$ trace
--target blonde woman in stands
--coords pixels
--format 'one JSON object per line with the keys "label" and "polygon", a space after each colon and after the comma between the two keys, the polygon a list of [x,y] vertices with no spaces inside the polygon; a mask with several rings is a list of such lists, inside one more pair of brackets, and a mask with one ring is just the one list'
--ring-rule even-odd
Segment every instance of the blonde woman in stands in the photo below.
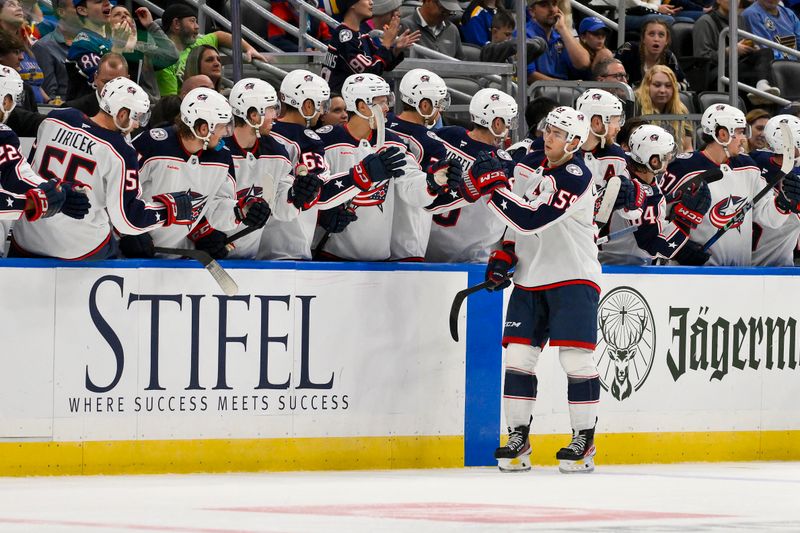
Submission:
{"label": "blonde woman in stands", "polygon": [[[645,73],[642,83],[635,92],[638,115],[652,115],[659,114],[684,115],[688,113],[686,106],[679,99],[679,86],[674,71],[665,65],[655,65]],[[692,127],[689,121],[666,121],[650,120],[650,122],[662,127],[674,136],[676,145],[680,152],[693,152]]]}

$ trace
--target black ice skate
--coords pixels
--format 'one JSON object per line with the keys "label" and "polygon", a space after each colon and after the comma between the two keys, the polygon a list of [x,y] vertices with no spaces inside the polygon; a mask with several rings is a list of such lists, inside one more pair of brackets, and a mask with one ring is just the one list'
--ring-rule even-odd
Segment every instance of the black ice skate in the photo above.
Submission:
{"label": "black ice skate", "polygon": [[557,452],[556,457],[559,461],[559,469],[561,473],[590,473],[594,471],[595,466],[593,458],[596,453],[596,449],[594,445],[594,438],[595,428],[578,431],[573,430],[573,437],[571,443]]}
{"label": "black ice skate", "polygon": [[509,427],[509,436],[508,441],[505,446],[497,448],[494,455],[497,460],[500,471],[505,472],[522,472],[531,470],[530,456],[531,454],[531,448],[529,440],[529,426],[518,426],[512,431]]}

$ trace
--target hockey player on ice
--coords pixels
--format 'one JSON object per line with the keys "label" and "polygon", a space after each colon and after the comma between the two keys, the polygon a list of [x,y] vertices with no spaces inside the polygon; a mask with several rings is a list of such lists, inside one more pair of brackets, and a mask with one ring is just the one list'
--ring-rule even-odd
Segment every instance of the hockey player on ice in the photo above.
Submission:
{"label": "hockey player on ice", "polygon": [[[340,185],[341,193],[328,202],[347,201],[358,213],[358,219],[351,223],[346,230],[332,237],[324,248],[324,256],[328,258],[367,261],[382,261],[390,258],[390,243],[392,239],[394,211],[398,209],[422,209],[437,198],[437,193],[428,186],[428,181],[435,178],[422,171],[399,136],[390,131],[380,132],[387,113],[394,103],[389,85],[381,78],[372,74],[350,76],[344,84],[341,92],[351,119],[343,126],[327,126],[317,130],[326,148],[326,160],[331,171],[331,182]],[[400,237],[411,250],[418,247],[413,243],[423,238],[418,228],[408,228],[409,233]],[[384,146],[380,146],[377,138],[385,134]],[[326,202],[320,199],[320,207]]]}
{"label": "hockey player on ice", "polygon": [[[680,200],[673,208],[673,219],[669,223],[666,219],[666,200],[659,186],[660,178],[676,154],[676,147],[673,136],[660,127],[653,125],[641,125],[632,132],[629,139],[629,167],[631,178],[644,195],[644,203],[640,208],[638,217],[632,220],[621,211],[614,211],[608,226],[612,233],[633,225],[639,226],[634,233],[625,235],[604,245],[599,256],[602,264],[650,264],[655,258],[675,259],[679,262],[683,261],[682,252],[691,232],[702,221],[710,206],[710,195],[707,183],[701,182],[683,191]],[[689,255],[696,255],[693,250]]]}
{"label": "hockey player on ice", "polygon": [[[240,258],[295,259],[290,252],[298,247],[296,243],[283,243],[285,236],[279,226],[279,221],[288,222],[296,219],[301,210],[307,210],[315,203],[322,185],[322,180],[314,173],[304,172],[295,178],[285,145],[270,135],[275,118],[280,107],[277,94],[272,86],[260,79],[246,78],[236,83],[230,93],[229,100],[234,117],[233,135],[225,140],[231,152],[236,174],[237,199],[253,195],[264,198],[269,205],[272,214],[264,227],[237,239],[229,257]],[[228,231],[229,236],[236,232]]]}
{"label": "hockey player on ice", "polygon": [[89,201],[85,194],[75,190],[70,183],[61,183],[57,180],[49,181],[36,174],[19,150],[20,143],[16,133],[5,125],[6,121],[23,94],[23,82],[17,71],[5,66],[0,66],[0,155],[0,228],[2,232],[0,243],[0,254],[5,244],[5,240],[12,223],[23,216],[30,221],[51,217],[60,212],[73,218],[82,219],[89,212]]}
{"label": "hockey player on ice", "polygon": [[[293,169],[302,164],[310,174],[319,176],[324,182],[320,196],[322,200],[338,195],[340,188],[329,180],[330,174],[325,158],[325,147],[319,135],[314,131],[320,116],[328,110],[330,103],[330,92],[327,82],[319,76],[306,70],[298,69],[288,73],[281,83],[279,96],[284,108],[284,113],[273,125],[271,135],[285,145]],[[274,220],[270,225],[267,243],[263,244],[260,258],[307,260],[312,259],[312,243],[318,222],[323,230],[335,233],[343,231],[349,223],[356,219],[356,215],[342,205],[332,203],[321,210],[319,206],[300,212],[297,218],[289,221]]]}
{"label": "hockey player on ice", "polygon": [[225,232],[240,229],[240,224],[262,228],[271,213],[267,201],[255,194],[249,194],[237,199],[235,174],[230,150],[226,147],[223,138],[231,136],[232,110],[226,99],[214,90],[206,88],[195,88],[182,99],[177,125],[165,129],[157,128],[141,134],[133,141],[139,156],[142,187],[145,196],[156,196],[166,190],[183,187],[206,196],[208,200],[197,221],[188,232],[182,228],[162,228],[151,233],[155,246],[170,248],[194,248],[205,251],[217,260],[228,256],[229,248],[225,243],[227,236]]}
{"label": "hockey player on ice", "polygon": [[33,224],[23,219],[15,225],[11,251],[16,255],[54,257],[64,259],[103,259],[113,256],[116,242],[112,237],[112,228],[123,235],[135,235],[168,226],[184,228],[196,219],[195,211],[204,200],[186,192],[169,192],[181,189],[175,188],[153,197],[151,202],[142,200],[136,155],[127,138],[129,132],[147,123],[150,103],[146,93],[135,83],[125,78],[117,78],[106,83],[100,94],[100,112],[90,118],[71,108],[52,111],[40,125],[31,165],[45,179],[59,179],[84,189],[91,205],[87,216],[80,220],[63,216],[54,216]]}
{"label": "hockey player on ice", "polygon": [[512,269],[514,287],[508,303],[503,339],[506,350],[503,401],[509,436],[507,444],[496,449],[495,456],[502,471],[529,470],[531,449],[529,436],[538,383],[535,371],[539,356],[546,343],[558,348],[560,362],[567,375],[569,412],[573,433],[572,443],[556,452],[561,472],[591,472],[594,468],[594,437],[600,391],[599,376],[592,357],[596,343],[600,269],[595,242],[594,195],[591,172],[575,154],[589,136],[589,125],[583,114],[569,107],[558,107],[547,115],[543,151],[530,154],[515,170],[513,189],[500,185],[489,196],[488,210],[508,229],[501,249],[493,251],[488,261],[486,278],[495,283],[494,291],[510,285],[509,274]]}
{"label": "hockey player on ice", "polygon": [[743,112],[727,104],[715,104],[706,109],[701,119],[702,139],[706,146],[702,151],[680,154],[668,167],[662,190],[668,197],[668,207],[680,200],[677,193],[688,180],[708,170],[717,169],[722,171],[723,178],[710,184],[711,206],[708,214],[690,237],[694,244],[686,243],[685,247],[693,247],[697,252],[693,258],[688,258],[688,248],[684,252],[686,264],[704,264],[730,266],[750,266],[752,262],[752,235],[754,222],[764,227],[778,228],[786,222],[788,214],[777,207],[775,193],[764,196],[745,216],[742,223],[731,228],[705,253],[701,246],[738,213],[741,208],[767,185],[760,170],[752,158],[742,152],[742,145],[748,136],[749,129]]}
{"label": "hockey player on ice", "polygon": [[[404,75],[400,83],[400,97],[403,103],[403,111],[397,116],[391,111],[387,118],[387,127],[399,136],[419,166],[430,171],[426,175],[431,178],[438,172],[446,173],[448,182],[452,184],[461,180],[462,168],[456,160],[448,159],[443,142],[431,129],[449,105],[450,100],[446,84],[437,74],[423,69],[413,69]],[[425,256],[431,224],[431,212],[418,209],[396,209],[394,215],[391,248],[391,260],[422,260]],[[435,194],[447,193],[451,187],[446,184],[440,186],[435,179],[430,179],[428,186]]]}
{"label": "hockey player on ice", "polygon": [[[753,266],[794,266],[793,254],[800,234],[800,183],[796,176],[800,169],[797,164],[800,160],[800,119],[792,115],[779,115],[769,119],[764,131],[770,151],[764,150],[752,151],[750,155],[761,169],[764,180],[769,180],[779,172],[785,154],[791,154],[794,158],[794,170],[784,178],[782,184],[776,187],[778,192],[775,201],[779,210],[787,213],[787,222],[778,228],[771,228],[754,222],[753,231]],[[791,137],[790,143],[786,145],[780,126],[781,122],[787,124]]]}
{"label": "hockey player on ice", "polygon": [[[465,200],[460,196],[448,197],[444,194],[428,209],[434,211],[449,210],[443,214],[434,215],[426,256],[426,260],[432,262],[461,262],[482,263],[487,260],[491,251],[499,246],[505,225],[487,212],[483,200],[471,205],[465,205]],[[440,128],[436,133],[444,142],[448,158],[460,162],[465,176],[482,152],[495,157],[510,171],[512,164],[511,158],[501,148],[509,133],[516,125],[518,108],[512,97],[496,89],[482,89],[475,94],[469,106],[473,129],[468,131],[458,126]],[[485,173],[483,168],[478,173]]]}

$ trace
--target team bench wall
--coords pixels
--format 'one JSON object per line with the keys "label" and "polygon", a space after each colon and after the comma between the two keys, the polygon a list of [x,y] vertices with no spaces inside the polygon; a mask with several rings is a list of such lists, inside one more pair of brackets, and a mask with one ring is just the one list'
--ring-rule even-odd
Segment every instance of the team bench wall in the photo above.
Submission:
{"label": "team bench wall", "polygon": [[[454,292],[483,280],[481,266],[444,265],[223,262],[240,286],[239,296],[225,297],[205,270],[188,261],[111,261],[80,265],[56,261],[4,260],[0,269],[3,371],[0,375],[0,475],[14,475],[486,466],[500,435],[502,295],[485,293],[471,296],[461,314],[462,343],[452,342],[446,326]],[[800,459],[798,308],[800,281],[793,270],[653,269],[606,269],[596,355],[603,385],[598,463],[617,463],[704,460]],[[554,451],[567,441],[566,381],[555,357],[544,355],[539,362],[540,389],[534,431],[534,454],[538,463],[553,464]]]}

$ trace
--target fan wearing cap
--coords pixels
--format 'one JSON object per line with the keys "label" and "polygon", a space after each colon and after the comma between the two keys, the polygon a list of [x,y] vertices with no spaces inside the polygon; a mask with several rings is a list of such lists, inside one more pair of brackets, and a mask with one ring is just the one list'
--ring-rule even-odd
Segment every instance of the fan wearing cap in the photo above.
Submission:
{"label": "fan wearing cap", "polygon": [[540,80],[568,79],[570,69],[579,71],[591,68],[590,54],[572,34],[573,28],[567,24],[565,16],[557,6],[557,0],[534,0],[528,9],[527,13],[530,18],[526,21],[526,34],[528,38],[540,37],[546,41],[547,45],[546,52],[527,65],[528,83]]}
{"label": "fan wearing cap", "polygon": [[[161,23],[164,31],[174,44],[179,54],[178,62],[156,72],[156,77],[161,96],[178,94],[180,83],[189,53],[196,47],[203,45],[210,45],[218,50],[222,47],[231,48],[232,44],[232,36],[229,32],[217,31],[204,35],[199,35],[200,28],[197,21],[197,10],[185,4],[179,2],[169,3],[162,16]],[[248,62],[257,59],[265,62],[264,57],[250,44],[242,39],[242,49]]]}
{"label": "fan wearing cap", "polygon": [[597,17],[587,17],[582,20],[579,26],[578,33],[578,38],[581,45],[588,53],[590,58],[590,64],[589,68],[579,70],[575,69],[571,69],[570,74],[570,79],[576,79],[592,81],[592,68],[601,61],[613,58],[613,54],[606,46],[606,41],[609,31],[609,29],[602,20]]}
{"label": "fan wearing cap", "polygon": [[399,24],[400,16],[400,7],[403,0],[373,0],[373,17],[366,23],[373,28],[383,30],[391,24],[395,18]]}
{"label": "fan wearing cap", "polygon": [[460,3],[454,0],[423,0],[422,5],[415,10],[411,15],[401,19],[401,25],[409,30],[420,32],[419,44],[460,60],[464,59],[461,37],[457,28],[450,20],[450,16],[459,15],[463,12]]}
{"label": "fan wearing cap", "polygon": [[97,260],[113,257],[115,250],[114,234],[136,235],[167,226],[186,226],[194,222],[196,206],[204,200],[185,192],[171,192],[182,189],[177,188],[152,197],[151,201],[143,200],[139,180],[139,167],[135,152],[127,138],[131,130],[147,125],[150,103],[145,92],[137,84],[125,78],[117,78],[106,83],[99,96],[100,111],[91,118],[72,108],[52,110],[40,126],[31,165],[43,178],[60,180],[85,191],[90,204],[88,213],[81,221],[61,214],[33,223],[23,219],[15,225],[10,254],[22,257],[51,257],[73,260]]}
{"label": "fan wearing cap", "polygon": [[343,23],[334,30],[320,75],[328,82],[331,91],[339,93],[346,78],[354,74],[373,74],[380,75],[395,68],[404,58],[403,52],[417,42],[420,34],[407,30],[399,34],[399,21],[394,21],[387,30],[383,40],[379,44],[361,31],[362,24],[373,16],[372,0],[323,0],[328,14],[341,17]]}

